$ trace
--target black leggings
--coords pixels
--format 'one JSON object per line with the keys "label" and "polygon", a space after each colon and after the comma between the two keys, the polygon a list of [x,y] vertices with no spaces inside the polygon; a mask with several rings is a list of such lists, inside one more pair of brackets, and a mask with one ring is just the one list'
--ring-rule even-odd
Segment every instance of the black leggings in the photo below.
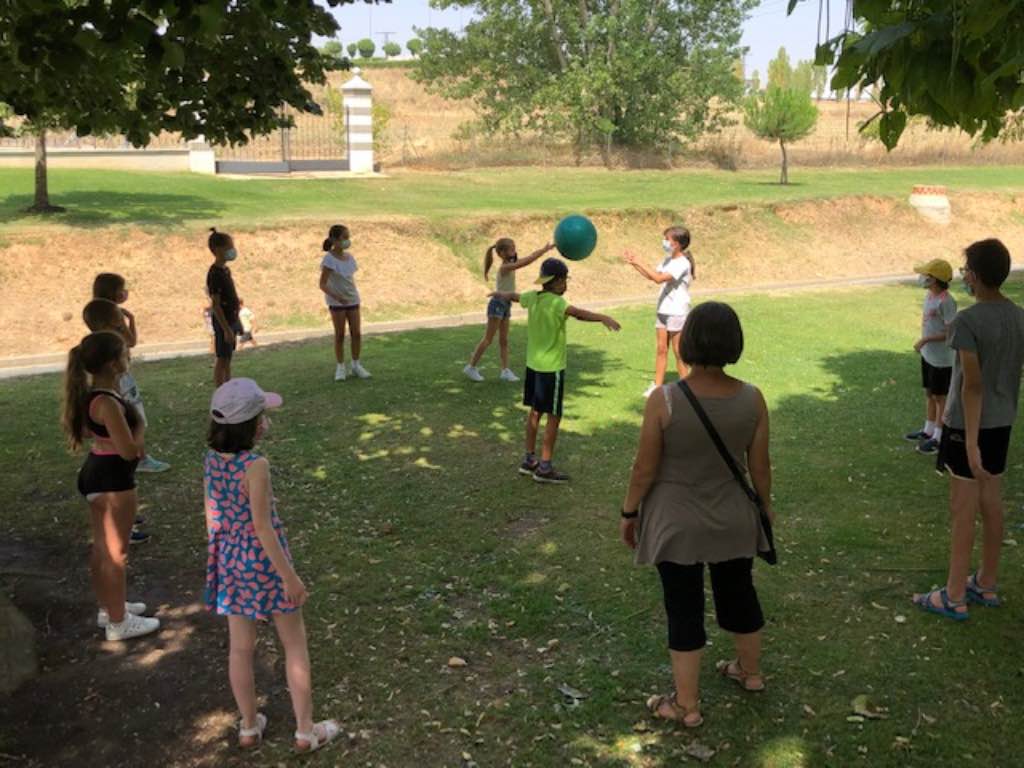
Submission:
{"label": "black leggings", "polygon": [[[704,625],[704,596],[703,563],[684,565],[662,561],[656,565],[662,581],[665,607],[668,620],[668,643],[670,650],[683,652],[699,650],[707,643]],[[722,562],[708,564],[711,580],[717,623],[725,631],[738,634],[750,634],[764,627],[764,619],[752,579],[753,558],[740,558]]]}

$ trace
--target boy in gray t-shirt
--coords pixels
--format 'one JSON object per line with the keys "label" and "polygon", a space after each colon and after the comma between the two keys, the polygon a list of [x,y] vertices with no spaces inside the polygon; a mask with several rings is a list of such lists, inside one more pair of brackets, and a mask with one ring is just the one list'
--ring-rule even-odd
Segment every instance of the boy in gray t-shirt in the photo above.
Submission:
{"label": "boy in gray t-shirt", "polygon": [[907,434],[905,439],[917,442],[917,452],[925,454],[937,453],[942,433],[942,418],[950,385],[955,353],[949,345],[947,337],[949,328],[957,313],[957,304],[947,290],[953,276],[952,266],[944,259],[935,259],[927,263],[915,267],[921,286],[927,290],[922,313],[921,335],[914,345],[914,350],[921,355],[921,376],[926,402],[926,420],[921,430]]}
{"label": "boy in gray t-shirt", "polygon": [[[965,250],[966,264],[961,270],[967,291],[976,297],[976,304],[960,312],[950,327],[949,344],[957,352],[945,414],[937,467],[950,475],[951,552],[947,584],[943,588],[912,596],[915,604],[922,609],[960,622],[968,618],[967,603],[991,607],[998,607],[997,579],[1003,532],[1002,474],[1005,470],[1012,426],[1016,418],[1024,353],[1024,310],[999,291],[1010,271],[1010,254],[998,239],[975,242]],[[977,571],[970,573],[975,521],[980,510],[982,521],[982,561]]]}

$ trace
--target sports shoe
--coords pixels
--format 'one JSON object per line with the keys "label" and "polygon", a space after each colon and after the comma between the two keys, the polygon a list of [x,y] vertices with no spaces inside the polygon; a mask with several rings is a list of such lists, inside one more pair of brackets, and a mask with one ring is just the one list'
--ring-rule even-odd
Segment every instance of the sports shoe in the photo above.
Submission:
{"label": "sports shoe", "polygon": [[463,368],[463,373],[470,379],[475,382],[480,382],[484,381],[484,378],[477,368],[468,364]]}
{"label": "sports shoe", "polygon": [[105,629],[107,641],[112,642],[121,641],[149,634],[159,630],[160,622],[158,618],[142,617],[131,614],[127,614],[121,623],[108,623]]}
{"label": "sports shoe", "polygon": [[341,363],[337,363],[334,378],[335,381],[345,381],[347,376],[345,364]]}
{"label": "sports shoe", "polygon": [[153,473],[159,473],[167,471],[171,468],[171,464],[156,459],[151,456],[147,456],[139,462],[136,468],[138,472]]}
{"label": "sports shoe", "polygon": [[652,392],[654,392],[659,386],[652,382],[643,393],[644,398],[648,398]]}
{"label": "sports shoe", "polygon": [[533,480],[538,483],[559,484],[564,484],[569,482],[569,476],[556,470],[553,465],[549,465],[546,470],[539,465],[533,474]]}
{"label": "sports shoe", "polygon": [[371,374],[363,367],[359,361],[353,361],[351,368],[351,372],[359,378],[362,379],[367,379],[371,378]]}
{"label": "sports shoe", "polygon": [[929,438],[930,439],[923,440],[917,445],[916,450],[918,453],[925,454],[934,454],[938,452],[939,447],[939,443],[937,440]]}
{"label": "sports shoe", "polygon": [[142,515],[138,515],[134,521],[133,526],[140,526],[146,524],[146,519]]}
{"label": "sports shoe", "polygon": [[517,382],[521,379],[510,369],[506,368],[501,371],[499,378],[503,381],[508,382]]}
{"label": "sports shoe", "polygon": [[914,432],[906,434],[904,437],[905,440],[913,442],[918,442],[930,439],[930,435],[922,430],[919,430]]}
{"label": "sports shoe", "polygon": [[142,544],[148,542],[151,535],[145,532],[140,529],[133,527],[130,537],[130,544],[134,545],[137,544]]}
{"label": "sports shoe", "polygon": [[530,459],[525,458],[518,469],[518,472],[523,475],[532,476],[539,467],[540,465],[539,461],[536,458]]}
{"label": "sports shoe", "polygon": [[[125,602],[125,610],[126,614],[140,616],[146,612],[146,603],[141,603]],[[99,608],[97,615],[97,626],[102,629],[106,627],[109,623],[109,615],[107,609]]]}

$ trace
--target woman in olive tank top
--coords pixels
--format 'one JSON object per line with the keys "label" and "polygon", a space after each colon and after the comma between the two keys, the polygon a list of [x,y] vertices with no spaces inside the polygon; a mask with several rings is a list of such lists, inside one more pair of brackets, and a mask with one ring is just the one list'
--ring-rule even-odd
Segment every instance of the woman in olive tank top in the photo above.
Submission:
{"label": "woman in olive tank top", "polygon": [[[623,509],[620,530],[623,541],[634,550],[636,563],[656,566],[662,581],[668,625],[668,642],[675,686],[673,693],[649,699],[648,706],[655,716],[678,721],[690,728],[703,723],[699,702],[699,672],[706,636],[704,630],[704,564],[709,568],[718,626],[734,635],[736,657],[718,662],[717,670],[749,692],[765,690],[760,666],[761,632],[764,620],[752,579],[753,557],[768,545],[759,523],[759,512],[733,475],[679,384],[657,387],[647,401],[637,455]],[[748,473],[770,516],[771,481],[768,415],[764,398],[756,387],[725,374],[723,366],[736,362],[742,353],[743,337],[738,317],[728,305],[710,301],[695,308],[688,317],[682,333],[681,354],[691,369],[686,381],[742,472]]]}

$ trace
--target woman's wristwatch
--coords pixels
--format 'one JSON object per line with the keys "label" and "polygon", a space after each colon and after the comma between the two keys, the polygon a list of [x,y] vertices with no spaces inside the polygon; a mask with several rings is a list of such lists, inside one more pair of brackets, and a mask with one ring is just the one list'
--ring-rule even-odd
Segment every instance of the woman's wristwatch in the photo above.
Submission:
{"label": "woman's wristwatch", "polygon": [[636,510],[631,512],[627,512],[624,508],[621,512],[621,517],[625,519],[633,519],[638,517],[640,511]]}

